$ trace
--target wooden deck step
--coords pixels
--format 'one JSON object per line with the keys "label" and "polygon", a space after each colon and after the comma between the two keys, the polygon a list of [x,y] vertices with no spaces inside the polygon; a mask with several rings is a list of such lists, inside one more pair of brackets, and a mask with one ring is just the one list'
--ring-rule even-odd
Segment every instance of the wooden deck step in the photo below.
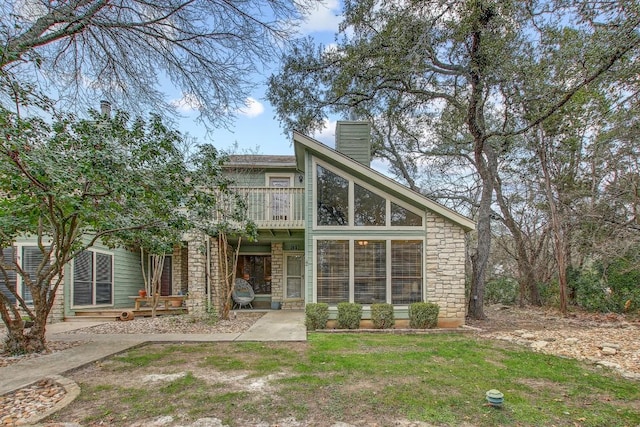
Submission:
{"label": "wooden deck step", "polygon": [[[125,312],[133,312],[135,317],[151,317],[152,313],[151,308],[144,307],[138,310],[134,310],[133,308],[113,309],[96,309],[76,310],[74,316],[65,317],[65,321],[69,322],[90,321],[113,321],[120,320],[120,316]],[[167,315],[173,315],[186,314],[186,308],[181,307],[165,309],[160,307],[156,311],[156,315],[160,316]]]}

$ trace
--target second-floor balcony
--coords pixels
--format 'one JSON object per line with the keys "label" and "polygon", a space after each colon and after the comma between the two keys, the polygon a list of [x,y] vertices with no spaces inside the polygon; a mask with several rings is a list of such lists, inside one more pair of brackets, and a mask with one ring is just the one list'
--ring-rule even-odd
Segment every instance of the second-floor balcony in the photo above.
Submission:
{"label": "second-floor balcony", "polygon": [[237,187],[233,189],[247,202],[249,220],[253,220],[259,228],[285,228],[289,229],[304,228],[304,188],[278,187]]}

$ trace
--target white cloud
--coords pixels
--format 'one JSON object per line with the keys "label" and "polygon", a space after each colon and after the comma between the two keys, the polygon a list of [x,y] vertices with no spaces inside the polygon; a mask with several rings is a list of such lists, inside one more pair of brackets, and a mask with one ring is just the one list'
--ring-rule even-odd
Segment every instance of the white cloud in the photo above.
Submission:
{"label": "white cloud", "polygon": [[325,31],[336,33],[338,29],[338,26],[342,19],[340,5],[338,0],[327,0],[320,2],[308,13],[305,20],[301,25],[301,31],[305,33]]}
{"label": "white cloud", "polygon": [[202,105],[198,99],[192,94],[183,94],[182,98],[171,101],[171,105],[172,105],[179,111],[184,113],[188,113],[194,111],[198,111]]}
{"label": "white cloud", "polygon": [[260,115],[264,112],[264,105],[258,101],[253,98],[249,97],[245,101],[245,107],[239,109],[238,112],[240,114],[247,117],[252,118],[256,117]]}
{"label": "white cloud", "polygon": [[335,131],[337,122],[326,119],[324,121],[324,126],[322,130],[314,132],[315,133],[311,136],[315,139],[321,142],[330,147],[335,148]]}

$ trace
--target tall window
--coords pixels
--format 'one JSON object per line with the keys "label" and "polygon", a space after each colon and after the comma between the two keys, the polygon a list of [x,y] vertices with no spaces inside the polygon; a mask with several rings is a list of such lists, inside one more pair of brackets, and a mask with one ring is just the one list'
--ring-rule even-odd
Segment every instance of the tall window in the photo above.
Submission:
{"label": "tall window", "polygon": [[356,226],[386,226],[386,200],[379,195],[355,183],[354,188],[354,220]]}
{"label": "tall window", "polygon": [[421,241],[400,240],[391,242],[391,258],[392,304],[407,304],[422,301],[423,265],[423,246]]}
{"label": "tall window", "polygon": [[345,240],[318,240],[317,245],[317,302],[322,302],[332,304],[349,301],[349,241]]}
{"label": "tall window", "polygon": [[86,250],[80,253],[74,260],[73,279],[73,301],[74,305],[93,305],[112,304],[113,278],[113,255]]}
{"label": "tall window", "polygon": [[381,303],[386,302],[386,241],[376,241],[360,240],[355,242],[354,249],[354,302],[364,304]]}
{"label": "tall window", "polygon": [[349,204],[349,184],[348,180],[318,165],[317,170],[317,225],[332,225],[345,226],[349,224],[349,218],[348,214]]}

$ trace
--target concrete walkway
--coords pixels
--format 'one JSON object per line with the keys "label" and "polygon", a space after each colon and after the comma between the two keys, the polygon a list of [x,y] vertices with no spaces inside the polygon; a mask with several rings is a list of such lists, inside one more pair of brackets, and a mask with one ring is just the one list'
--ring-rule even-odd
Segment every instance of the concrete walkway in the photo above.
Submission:
{"label": "concrete walkway", "polygon": [[65,332],[99,324],[98,322],[65,322],[49,325],[47,329],[47,339],[53,341],[88,341],[83,344],[66,350],[30,359],[26,359],[6,367],[0,368],[0,395],[25,387],[44,378],[54,375],[60,375],[93,362],[98,361],[136,346],[152,342],[215,342],[248,341],[306,341],[306,331],[303,311],[274,310],[268,312],[246,331],[242,333],[214,334],[88,334],[60,335]]}

